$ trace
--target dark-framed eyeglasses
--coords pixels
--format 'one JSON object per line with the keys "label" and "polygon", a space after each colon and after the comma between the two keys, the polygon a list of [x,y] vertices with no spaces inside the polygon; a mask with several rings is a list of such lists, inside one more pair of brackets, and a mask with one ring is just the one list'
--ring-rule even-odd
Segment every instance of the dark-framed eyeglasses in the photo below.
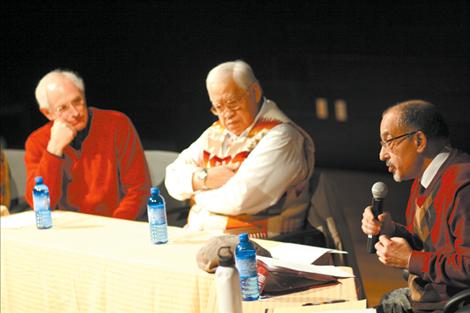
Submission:
{"label": "dark-framed eyeglasses", "polygon": [[397,136],[391,138],[386,140],[381,140],[380,143],[381,147],[385,149],[389,149],[391,148],[390,143],[399,139],[413,135],[419,131],[420,130],[417,130],[410,132]]}

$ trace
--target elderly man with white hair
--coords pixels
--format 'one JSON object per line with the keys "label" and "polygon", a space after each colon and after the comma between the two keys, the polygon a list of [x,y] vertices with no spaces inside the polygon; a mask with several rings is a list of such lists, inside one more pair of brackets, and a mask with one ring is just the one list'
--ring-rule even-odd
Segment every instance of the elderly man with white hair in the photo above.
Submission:
{"label": "elderly man with white hair", "polygon": [[[39,106],[39,110],[49,119],[48,123],[33,132],[28,138],[25,145],[25,161],[27,173],[26,190],[33,190],[35,176],[42,176],[50,191],[50,205],[52,209],[70,210],[99,215],[128,219],[136,219],[144,210],[150,183],[150,177],[142,146],[138,135],[132,123],[127,116],[120,112],[87,107],[83,80],[74,72],[62,70],[54,70],[45,75],[38,84],[35,93]],[[31,192],[26,192],[26,199],[31,206],[33,205]]]}
{"label": "elderly man with white hair", "polygon": [[309,135],[287,117],[274,102],[263,97],[262,89],[250,66],[242,60],[219,64],[210,71],[206,80],[206,85],[212,106],[211,111],[218,118],[191,146],[184,150],[174,162],[167,167],[165,184],[171,196],[180,200],[192,198],[194,203],[189,213],[187,229],[233,234],[248,232],[254,237],[270,238],[302,228],[309,202],[308,181],[313,171],[314,161],[314,145]]}

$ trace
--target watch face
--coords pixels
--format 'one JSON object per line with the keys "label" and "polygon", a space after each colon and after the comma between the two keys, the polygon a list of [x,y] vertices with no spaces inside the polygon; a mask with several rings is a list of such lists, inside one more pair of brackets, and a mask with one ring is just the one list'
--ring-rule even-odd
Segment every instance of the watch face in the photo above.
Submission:
{"label": "watch face", "polygon": [[197,172],[197,178],[202,181],[205,181],[207,177],[207,170],[203,169]]}

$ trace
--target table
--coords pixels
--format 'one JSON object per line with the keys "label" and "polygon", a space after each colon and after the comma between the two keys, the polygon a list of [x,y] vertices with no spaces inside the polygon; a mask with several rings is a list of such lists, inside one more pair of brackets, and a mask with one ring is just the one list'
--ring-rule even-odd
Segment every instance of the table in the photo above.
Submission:
{"label": "table", "polygon": [[[217,312],[217,305],[214,276],[199,269],[196,262],[196,253],[209,237],[206,233],[189,233],[181,228],[169,227],[169,244],[155,245],[150,243],[149,232],[147,223],[69,212],[53,212],[53,228],[46,230],[37,230],[33,223],[34,219],[33,211],[18,214],[17,216],[32,222],[18,229],[1,227],[1,312]],[[263,312],[268,309],[290,305],[300,305],[305,302],[334,300],[338,299],[357,300],[353,278],[341,279],[341,284],[317,288],[284,296],[243,303],[244,312]],[[263,241],[262,245],[269,249],[279,243],[271,241]],[[5,220],[13,216],[1,218],[0,223],[6,225]]]}

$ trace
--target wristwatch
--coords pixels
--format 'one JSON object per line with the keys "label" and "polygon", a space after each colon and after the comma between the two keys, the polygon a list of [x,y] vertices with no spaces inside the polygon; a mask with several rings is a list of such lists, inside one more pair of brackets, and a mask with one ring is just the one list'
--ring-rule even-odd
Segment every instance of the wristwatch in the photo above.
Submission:
{"label": "wristwatch", "polygon": [[209,189],[206,184],[207,176],[208,176],[208,172],[207,168],[202,168],[202,169],[197,171],[195,174],[197,179],[202,182],[203,191]]}

